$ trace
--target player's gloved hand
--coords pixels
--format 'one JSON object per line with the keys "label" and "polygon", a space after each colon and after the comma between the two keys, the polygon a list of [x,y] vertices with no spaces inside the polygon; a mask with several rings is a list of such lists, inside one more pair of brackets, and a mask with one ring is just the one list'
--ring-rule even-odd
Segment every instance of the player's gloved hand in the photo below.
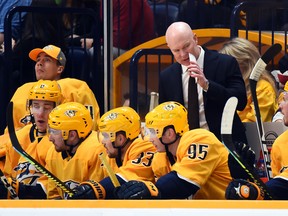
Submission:
{"label": "player's gloved hand", "polygon": [[[18,197],[19,189],[19,182],[17,180],[9,178],[5,179],[2,179],[6,182],[4,186],[4,182],[3,184],[2,180],[0,180],[0,199],[16,199],[14,198]],[[8,188],[8,189],[6,188],[7,186]],[[6,181],[7,179],[7,183]]]}
{"label": "player's gloved hand", "polygon": [[227,188],[226,187],[226,191],[225,195],[226,199],[235,200],[263,200],[264,198],[264,194],[255,183],[250,182],[242,179],[236,179],[229,183],[229,184]]}
{"label": "player's gloved hand", "polygon": [[[238,154],[242,159],[244,161],[251,167],[254,167],[255,159],[255,153],[251,148],[251,147],[246,144],[242,142],[238,142],[234,143],[236,150]],[[235,159],[231,154],[229,154],[228,159],[228,164],[231,176],[235,179],[249,179],[249,176],[246,172]]]}
{"label": "player's gloved hand", "polygon": [[151,182],[138,181],[132,180],[133,181],[129,181],[116,188],[114,192],[117,198],[118,197],[120,199],[148,199],[157,198],[159,197],[159,193],[157,187]]}
{"label": "player's gloved hand", "polygon": [[106,195],[106,192],[102,185],[101,186],[98,182],[91,180],[83,182],[80,185],[73,189],[75,192],[76,193],[72,196],[67,198],[68,199],[105,199]]}
{"label": "player's gloved hand", "polygon": [[[28,185],[26,185],[14,179],[9,178],[5,179],[2,176],[2,179],[0,182],[0,199],[18,199],[16,198],[23,199],[47,199],[47,197],[46,192],[45,192],[40,184],[32,185],[34,186]],[[2,180],[6,183],[4,184]]]}

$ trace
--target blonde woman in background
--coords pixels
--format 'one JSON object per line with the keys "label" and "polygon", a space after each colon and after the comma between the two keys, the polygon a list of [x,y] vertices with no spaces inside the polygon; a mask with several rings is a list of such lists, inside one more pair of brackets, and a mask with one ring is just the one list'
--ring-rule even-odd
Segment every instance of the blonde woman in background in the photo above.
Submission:
{"label": "blonde woman in background", "polygon": [[[222,48],[219,52],[225,54],[235,57],[238,62],[240,69],[244,79],[247,93],[247,105],[243,111],[238,111],[238,114],[242,121],[243,122],[256,122],[253,102],[251,92],[250,93],[249,77],[252,70],[259,58],[261,57],[257,47],[252,43],[246,39],[242,38],[233,38],[224,44]],[[271,122],[272,118],[276,111],[278,107],[276,97],[277,99],[277,91],[275,81],[268,71],[265,70],[259,80],[257,84],[256,92],[260,111],[261,117],[263,122]]]}

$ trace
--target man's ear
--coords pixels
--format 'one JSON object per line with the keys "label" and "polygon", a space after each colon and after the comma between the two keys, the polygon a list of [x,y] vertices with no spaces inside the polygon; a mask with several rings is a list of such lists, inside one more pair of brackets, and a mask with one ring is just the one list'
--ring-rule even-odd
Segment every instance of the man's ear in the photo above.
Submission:
{"label": "man's ear", "polygon": [[57,73],[60,74],[64,71],[64,66],[58,66]]}
{"label": "man's ear", "polygon": [[168,128],[167,132],[168,134],[168,136],[172,137],[170,136],[176,137],[176,134],[174,129],[172,128]]}
{"label": "man's ear", "polygon": [[74,140],[74,139],[78,138],[78,134],[76,130],[73,130],[69,131],[69,137]]}
{"label": "man's ear", "polygon": [[116,138],[119,144],[120,141],[121,145],[125,143],[127,139],[123,134],[119,133],[120,134],[117,134]]}

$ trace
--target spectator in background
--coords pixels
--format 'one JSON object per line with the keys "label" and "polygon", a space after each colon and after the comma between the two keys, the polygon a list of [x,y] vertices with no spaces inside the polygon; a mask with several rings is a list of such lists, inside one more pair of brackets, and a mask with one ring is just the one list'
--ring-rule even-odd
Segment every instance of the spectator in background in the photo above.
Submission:
{"label": "spectator in background", "polygon": [[[224,44],[222,49],[218,52],[225,54],[233,56],[238,62],[245,83],[247,95],[247,103],[245,109],[237,112],[242,122],[255,122],[255,112],[252,97],[250,90],[249,79],[251,73],[256,63],[261,56],[256,46],[248,40],[243,38],[234,38]],[[275,81],[268,71],[264,70],[257,84],[256,92],[260,111],[262,122],[271,122],[272,118],[278,107],[276,99],[277,95],[277,91]]]}
{"label": "spectator in background", "polygon": [[[91,16],[84,14],[73,14],[71,17],[71,14],[64,14],[63,16],[63,20],[65,28],[65,39],[67,46],[76,46],[80,47],[81,45],[81,41],[80,43],[81,38],[93,37],[92,36],[93,31],[92,26],[93,22],[95,22],[91,17]],[[83,8],[92,9],[96,16],[101,16],[99,15],[100,11],[100,1],[98,0],[66,0],[61,2],[61,6],[69,8]],[[100,29],[96,29],[97,32]]]}
{"label": "spectator in background", "polygon": [[[63,50],[65,50],[64,31],[62,19],[61,15],[56,13],[42,13],[37,12],[33,13],[28,13],[25,17],[24,24],[21,35],[17,41],[13,49],[13,71],[14,81],[13,86],[19,86],[24,83],[34,81],[36,80],[34,72],[33,73],[34,63],[29,59],[28,54],[32,48],[37,47],[43,47],[49,44],[53,44],[59,47]],[[33,0],[30,6],[39,7],[49,7],[52,12],[54,7],[58,7],[54,0]]]}
{"label": "spectator in background", "polygon": [[179,6],[180,13],[179,14],[179,20],[187,22],[193,28],[204,28],[221,27],[221,28],[228,27],[229,29],[230,18],[231,12],[236,4],[238,0],[200,0],[196,1],[192,0],[182,0]]}
{"label": "spectator in background", "polygon": [[[21,6],[28,6],[31,4],[32,0],[3,0],[1,1],[0,2],[0,44],[1,46],[4,41],[4,22],[6,14],[14,7]],[[18,18],[20,18],[18,13],[17,13],[13,16],[11,25],[12,29],[12,36],[13,40],[18,40],[20,31],[19,27],[25,15],[25,13],[22,13],[21,15],[21,19]]]}
{"label": "spectator in background", "polygon": [[[114,59],[128,50],[134,47],[154,38],[155,37],[154,26],[154,19],[153,12],[148,4],[147,0],[113,0],[113,57]],[[82,47],[84,47],[86,42],[86,48],[91,48],[93,43],[93,39],[85,39],[81,39]],[[103,21],[102,9],[100,15]],[[103,1],[102,0],[100,8],[102,8]]]}
{"label": "spectator in background", "polygon": [[[278,87],[279,91],[278,92],[278,97],[277,99],[278,105],[282,102],[284,94],[287,92],[288,92],[288,83],[286,80],[286,84],[282,83],[279,80]],[[284,73],[287,71],[288,71],[288,55],[286,54],[279,60],[278,65],[279,63],[279,72],[283,74]],[[273,122],[283,122],[283,118],[284,116],[280,109],[278,109],[274,115],[272,121]],[[275,71],[272,71],[273,76],[274,74],[275,79],[279,78],[277,74],[277,73],[276,69]]]}

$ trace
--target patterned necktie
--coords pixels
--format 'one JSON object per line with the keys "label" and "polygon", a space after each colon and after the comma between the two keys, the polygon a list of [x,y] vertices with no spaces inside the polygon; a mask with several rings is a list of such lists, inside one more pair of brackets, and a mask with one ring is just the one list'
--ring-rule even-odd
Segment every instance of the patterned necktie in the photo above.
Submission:
{"label": "patterned necktie", "polygon": [[191,77],[189,78],[188,89],[188,119],[189,127],[190,131],[192,129],[199,128],[199,111],[198,96],[197,83],[195,82],[195,78]]}

